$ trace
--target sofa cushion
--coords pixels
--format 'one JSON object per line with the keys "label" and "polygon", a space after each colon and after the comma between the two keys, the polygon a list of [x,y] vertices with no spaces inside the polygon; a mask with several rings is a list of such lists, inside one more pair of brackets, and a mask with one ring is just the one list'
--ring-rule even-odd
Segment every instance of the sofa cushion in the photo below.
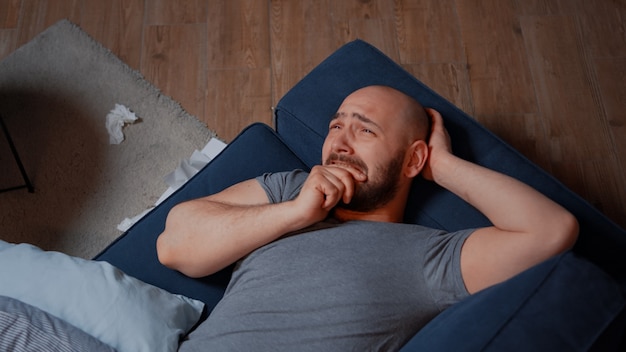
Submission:
{"label": "sofa cushion", "polygon": [[286,171],[306,167],[284,143],[271,128],[262,124],[253,124],[243,131],[213,160],[171,196],[139,221],[105,250],[94,259],[108,261],[128,274],[174,293],[182,294],[205,302],[209,313],[221,298],[228,282],[232,268],[227,268],[215,274],[205,278],[194,280],[176,271],[166,268],[158,261],[156,251],[156,239],[164,229],[167,215],[170,209],[180,202],[216,193],[234,184],[260,175],[266,172]]}
{"label": "sofa cushion", "polygon": [[588,351],[607,328],[623,310],[626,303],[619,286],[603,271],[588,261],[578,257],[570,251],[534,267],[507,281],[482,291],[451,307],[439,315],[418,333],[402,350],[417,351]]}

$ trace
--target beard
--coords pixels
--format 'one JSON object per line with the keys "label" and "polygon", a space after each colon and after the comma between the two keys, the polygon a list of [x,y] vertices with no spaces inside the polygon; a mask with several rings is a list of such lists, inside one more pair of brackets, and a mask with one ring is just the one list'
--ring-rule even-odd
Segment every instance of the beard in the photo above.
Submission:
{"label": "beard", "polygon": [[[375,168],[375,176],[368,176],[368,181],[361,183],[357,183],[354,194],[349,204],[340,201],[337,205],[338,208],[364,213],[378,209],[390,202],[396,195],[398,191],[400,175],[404,158],[404,151],[400,150],[386,165],[377,165]],[[332,153],[324,163],[329,166],[333,161],[338,161],[352,165],[366,174],[368,174],[368,166],[360,159]]]}

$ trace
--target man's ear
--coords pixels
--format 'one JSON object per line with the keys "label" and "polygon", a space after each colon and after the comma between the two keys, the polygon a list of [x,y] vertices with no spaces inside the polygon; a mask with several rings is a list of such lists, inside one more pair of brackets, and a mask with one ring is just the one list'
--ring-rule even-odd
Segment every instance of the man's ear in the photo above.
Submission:
{"label": "man's ear", "polygon": [[404,171],[405,176],[409,178],[414,178],[422,171],[426,164],[428,158],[429,152],[429,148],[427,144],[424,140],[417,140],[408,148],[407,153]]}

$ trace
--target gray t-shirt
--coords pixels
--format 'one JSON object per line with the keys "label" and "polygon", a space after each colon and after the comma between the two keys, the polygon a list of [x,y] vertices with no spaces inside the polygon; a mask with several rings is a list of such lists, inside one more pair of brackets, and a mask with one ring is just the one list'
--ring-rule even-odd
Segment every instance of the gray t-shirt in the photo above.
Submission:
{"label": "gray t-shirt", "polygon": [[[460,273],[460,251],[463,243],[472,230],[449,233],[416,225],[360,221],[340,222],[329,219],[296,234],[291,234],[254,251],[237,264],[225,295],[206,321],[181,346],[181,351],[382,351],[397,350],[431,319],[447,307],[468,295]],[[273,204],[296,198],[308,174],[300,171],[286,173],[268,174],[257,178]]]}

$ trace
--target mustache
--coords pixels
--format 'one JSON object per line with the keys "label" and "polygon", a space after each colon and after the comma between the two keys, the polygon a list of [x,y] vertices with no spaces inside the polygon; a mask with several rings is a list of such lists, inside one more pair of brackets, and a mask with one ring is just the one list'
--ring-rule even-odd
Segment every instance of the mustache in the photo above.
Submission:
{"label": "mustache", "polygon": [[342,163],[347,164],[357,169],[366,174],[367,174],[368,168],[366,164],[360,159],[356,157],[353,157],[341,154],[342,155],[335,153],[331,153],[326,160],[324,164],[326,165],[330,165],[334,162],[338,162]]}

